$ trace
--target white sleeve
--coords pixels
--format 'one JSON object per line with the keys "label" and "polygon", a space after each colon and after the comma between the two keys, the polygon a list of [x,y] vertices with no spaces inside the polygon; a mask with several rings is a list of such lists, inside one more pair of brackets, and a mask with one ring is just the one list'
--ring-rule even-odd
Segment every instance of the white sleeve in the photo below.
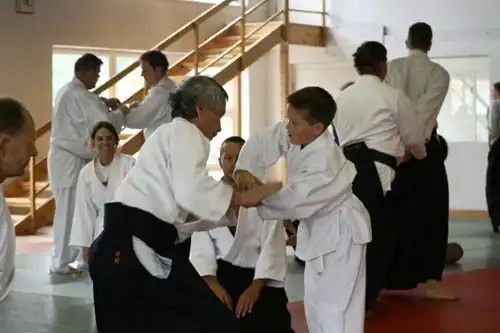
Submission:
{"label": "white sleeve", "polygon": [[161,87],[152,87],[148,92],[144,100],[140,102],[138,106],[134,108],[131,108],[129,113],[125,117],[126,126],[129,128],[138,129],[143,129],[149,127],[157,116],[163,105],[168,103],[169,92]]}
{"label": "white sleeve", "polygon": [[261,252],[258,260],[256,264],[254,279],[268,279],[281,282],[283,283],[285,279],[287,266],[286,245],[285,232],[283,224],[281,221],[263,221],[264,225],[261,237]]}
{"label": "white sleeve", "polygon": [[121,111],[117,110],[111,112],[106,105],[98,96],[93,93],[89,92],[82,93],[84,94],[79,94],[79,98],[76,100],[79,105],[80,109],[88,114],[88,119],[93,123],[89,123],[88,126],[90,129],[94,127],[96,122],[103,121],[107,121],[113,124],[119,134],[122,130],[125,123],[125,119]]}
{"label": "white sleeve", "polygon": [[278,161],[288,151],[290,144],[286,127],[289,121],[285,120],[273,126],[264,129],[253,134],[243,146],[239,155],[235,170],[243,170],[248,171],[255,175],[261,175],[265,174],[266,169],[270,167]]}
{"label": "white sleeve", "polygon": [[[54,142],[57,142],[57,146],[72,154],[77,156],[82,159],[87,160],[91,160],[95,155],[90,149],[88,142],[86,137],[82,138],[80,134],[87,135],[88,133],[82,131],[81,127],[87,127],[91,126],[83,119],[86,119],[85,113],[86,107],[82,108],[82,103],[78,103],[78,98],[68,94],[62,97],[55,106],[57,114],[61,113],[66,114],[62,117],[67,117],[71,128],[63,128],[59,129],[62,133],[57,132],[53,129],[53,136]],[[75,119],[81,120],[75,124]]]}
{"label": "white sleeve", "polygon": [[432,128],[444,101],[448,91],[450,83],[450,76],[448,72],[440,67],[439,66],[440,71],[433,75],[431,80],[426,88],[424,93],[416,102],[416,108],[420,117],[426,126],[426,137],[429,137],[433,128]]}
{"label": "white sleeve", "polygon": [[208,276],[217,276],[217,261],[214,243],[212,238],[209,232],[205,231],[200,232],[194,232],[191,237],[191,246],[190,251],[189,258],[192,264],[198,273],[201,277]]}
{"label": "white sleeve", "polygon": [[90,184],[86,181],[86,168],[81,170],[77,183],[75,207],[70,239],[70,245],[74,246],[89,247],[92,243],[94,236],[94,230],[98,216],[97,208],[92,201],[91,196]]}
{"label": "white sleeve", "polygon": [[121,133],[125,125],[125,118],[122,112],[119,110],[109,111],[108,109],[108,117],[109,121],[113,124],[116,129],[118,133]]}
{"label": "white sleeve", "polygon": [[422,159],[426,157],[426,150],[425,143],[426,139],[425,134],[425,127],[423,121],[419,118],[413,105],[409,98],[404,93],[400,92],[397,101],[397,110],[395,110],[395,114],[396,124],[403,143],[415,158]]}
{"label": "white sleeve", "polygon": [[300,177],[294,177],[288,180],[285,186],[278,192],[265,198],[257,209],[260,217],[264,220],[283,220],[287,219],[294,220],[301,220],[309,217],[329,203],[336,194],[331,192],[331,188],[330,184],[334,181],[334,177],[329,170],[325,170],[325,167],[318,165],[309,165],[299,172]]}
{"label": "white sleeve", "polygon": [[190,221],[190,220],[176,226],[178,230],[184,233],[187,233],[207,231],[220,227],[229,226],[235,226],[237,217],[232,209],[228,209],[227,213],[218,221],[206,220],[203,219]]}
{"label": "white sleeve", "polygon": [[233,193],[233,188],[209,176],[206,167],[208,153],[205,149],[203,139],[197,129],[190,125],[189,127],[179,126],[178,129],[174,134],[175,141],[169,145],[170,151],[170,161],[172,173],[172,190],[176,203],[185,210],[203,220],[216,221],[222,220],[229,208]]}

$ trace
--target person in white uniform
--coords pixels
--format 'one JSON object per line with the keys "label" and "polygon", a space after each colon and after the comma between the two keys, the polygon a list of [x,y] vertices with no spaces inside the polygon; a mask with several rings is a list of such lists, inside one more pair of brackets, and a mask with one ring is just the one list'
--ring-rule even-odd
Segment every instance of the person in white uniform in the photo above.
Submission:
{"label": "person in white uniform", "polygon": [[390,196],[386,196],[391,189],[391,184],[395,176],[397,165],[402,162],[406,151],[420,160],[426,156],[424,126],[409,98],[402,92],[391,87],[383,82],[387,68],[387,50],[382,44],[375,41],[369,41],[362,44],[353,55],[355,68],[359,75],[356,82],[341,92],[338,97],[338,111],[333,123],[346,158],[356,165],[357,174],[353,186],[354,193],[363,203],[370,213],[372,240],[367,247],[367,259],[366,266],[367,272],[366,307],[367,311],[372,310],[380,293],[384,286],[386,273],[392,256],[395,227],[390,224],[391,220],[388,211]]}
{"label": "person in white uniform", "polygon": [[55,208],[53,238],[53,249],[52,264],[50,269],[51,273],[67,274],[78,273],[78,266],[84,261],[81,257],[76,261],[79,252],[69,246],[69,241],[73,219],[74,208],[76,200],[76,187],[80,169],[94,157],[87,140],[95,124],[100,121],[111,121],[119,133],[124,123],[123,113],[119,111],[111,112],[109,108],[116,108],[120,103],[115,99],[102,99],[88,90],[95,87],[99,77],[102,60],[92,54],[85,54],[76,61],[74,68],[75,76],[73,80],[61,88],[56,97],[52,115],[52,127],[48,157],[48,171],[49,181],[55,201]]}
{"label": "person in white uniform", "polygon": [[498,233],[500,225],[500,143],[500,115],[500,82],[493,83],[492,92],[492,99],[490,107],[488,109],[488,128],[490,149],[488,155],[488,161],[486,177],[486,198],[488,210],[494,233]]}
{"label": "person in white uniform", "polygon": [[78,179],[76,195],[76,200],[73,223],[70,240],[70,245],[82,249],[85,263],[88,263],[88,251],[93,240],[102,232],[103,226],[103,212],[104,204],[112,199],[115,191],[123,179],[134,165],[135,160],[132,156],[121,154],[116,152],[119,141],[119,135],[114,125],[108,122],[99,122],[94,127],[91,133],[90,138],[92,148],[97,151],[98,156],[82,168]]}
{"label": "person in white uniform", "polygon": [[[193,233],[191,244],[190,260],[197,271],[204,279],[217,297],[228,307],[233,311],[241,327],[241,332],[248,333],[262,332],[275,333],[292,333],[291,318],[287,308],[288,299],[284,287],[287,265],[286,245],[284,225],[279,221],[262,221],[258,215],[256,208],[240,208],[236,226],[221,227],[208,231],[202,231]],[[222,181],[231,186],[236,187],[232,177],[238,156],[242,146],[246,142],[243,138],[236,136],[225,139],[221,146],[219,162],[224,174]]]}
{"label": "person in white uniform", "polygon": [[128,113],[125,119],[127,128],[140,129],[144,129],[144,134],[147,139],[159,126],[172,120],[171,108],[168,102],[169,94],[176,90],[176,84],[167,76],[169,65],[168,60],[164,53],[157,50],[153,50],[142,54],[140,58],[141,62],[142,75],[147,83],[148,91],[146,96],[143,101],[135,103],[129,106],[121,105],[120,109],[133,111]]}
{"label": "person in white uniform", "polygon": [[270,183],[245,192],[237,192],[231,186],[215,180],[208,174],[206,166],[210,148],[209,142],[221,129],[220,120],[225,114],[227,94],[223,87],[213,79],[205,76],[197,76],[187,79],[170,98],[173,121],[160,126],[144,144],[134,166],[115,192],[113,202],[105,204],[104,230],[91,246],[89,258],[89,271],[93,282],[96,319],[99,332],[134,332],[211,333],[238,332],[238,324],[233,314],[213,293],[191,264],[188,257],[179,253],[176,245],[189,238],[194,231],[203,231],[226,225],[235,218],[232,206],[254,207],[264,198],[280,189],[281,183]]}
{"label": "person in white uniform", "polygon": [[[4,97],[0,99],[0,184],[10,177],[18,177],[23,175],[31,157],[36,157],[37,151],[35,144],[36,138],[36,132],[34,122],[30,114],[20,102],[11,98]],[[3,185],[1,185],[0,192],[0,303],[8,296],[13,281],[15,270],[16,236],[14,226],[3,191]]]}
{"label": "person in white uniform", "polygon": [[304,304],[309,333],[364,333],[365,274],[365,261],[366,245],[371,239],[369,214],[359,199],[353,194],[352,185],[356,175],[356,166],[347,160],[327,128],[331,124],[337,109],[334,99],[328,92],[319,87],[305,87],[288,96],[287,120],[253,134],[243,147],[236,166],[235,179],[241,189],[253,188],[261,182],[257,177],[285,155],[287,165],[285,186],[277,193],[264,199],[257,210],[262,220],[301,220],[298,229],[296,255],[305,262],[304,287]]}
{"label": "person in white uniform", "polygon": [[457,298],[446,291],[439,285],[445,265],[448,236],[449,210],[449,190],[445,163],[445,145],[439,138],[437,131],[437,117],[448,92],[450,76],[446,69],[429,59],[428,54],[432,45],[433,32],[429,25],[421,21],[410,26],[406,43],[411,53],[406,57],[395,59],[389,62],[386,82],[393,87],[404,92],[414,104],[419,117],[424,123],[425,128],[427,157],[420,160],[412,158],[398,168],[393,185],[397,194],[394,213],[395,223],[400,229],[397,233],[397,243],[388,277],[387,289],[412,289],[420,286],[424,297],[433,300],[456,300]]}

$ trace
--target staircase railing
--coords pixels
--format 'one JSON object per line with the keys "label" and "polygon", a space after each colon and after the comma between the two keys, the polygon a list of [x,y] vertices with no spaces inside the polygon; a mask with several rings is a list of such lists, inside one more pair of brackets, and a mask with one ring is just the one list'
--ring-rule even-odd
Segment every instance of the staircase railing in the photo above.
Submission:
{"label": "staircase railing", "polygon": [[[238,47],[240,56],[239,62],[240,72],[245,68],[245,50],[247,41],[269,24],[283,14],[283,20],[284,28],[282,45],[286,46],[286,54],[282,53],[282,62],[288,63],[288,40],[289,12],[316,14],[322,15],[322,26],[326,31],[326,0],[322,0],[322,11],[315,11],[289,8],[289,0],[284,0],[282,9],[277,11],[249,32],[246,31],[247,17],[265,4],[270,0],[262,0],[248,9],[245,5],[245,1],[241,1],[241,15],[225,26],[206,40],[200,43],[200,26],[206,21],[230,5],[233,0],[223,0],[199,15],[153,47],[152,50],[164,50],[187,35],[188,33],[193,32],[193,50],[172,65],[171,69],[192,58],[194,62],[194,75],[202,74],[225,58]],[[222,53],[205,65],[200,67],[201,50],[215,40],[237,26],[240,26],[240,39],[231,45]],[[36,160],[32,158],[29,164],[29,187],[31,227],[34,232],[36,224],[36,197],[48,188],[48,184],[42,188],[36,188],[37,179]],[[99,94],[113,86],[140,66],[139,59],[112,77],[106,82],[92,92]],[[241,75],[238,75],[237,81],[238,89],[238,111],[236,115],[240,115],[242,107],[241,102]],[[51,130],[50,120],[37,131],[37,140]],[[142,88],[124,101],[126,103],[140,99],[144,94],[146,88]],[[288,75],[285,74],[283,85],[287,95],[288,87]],[[237,133],[241,132],[240,116],[237,116]]]}

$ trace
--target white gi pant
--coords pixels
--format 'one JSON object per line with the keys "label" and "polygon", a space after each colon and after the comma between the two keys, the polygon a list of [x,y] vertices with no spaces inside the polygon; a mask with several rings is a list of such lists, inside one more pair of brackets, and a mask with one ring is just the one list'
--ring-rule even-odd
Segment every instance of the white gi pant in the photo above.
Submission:
{"label": "white gi pant", "polygon": [[306,261],[304,279],[305,292],[304,303],[306,317],[309,333],[364,333],[365,307],[366,271],[366,244],[355,244],[352,239],[351,232],[346,221],[339,221],[341,234],[339,240],[337,249],[325,255]]}
{"label": "white gi pant", "polygon": [[55,211],[53,225],[53,248],[52,263],[50,271],[54,273],[67,273],[70,269],[70,264],[76,261],[76,266],[81,265],[84,261],[82,256],[82,252],[77,249],[70,247],[69,243],[71,232],[76,201],[76,186],[73,187],[59,188],[52,189],[55,201]]}

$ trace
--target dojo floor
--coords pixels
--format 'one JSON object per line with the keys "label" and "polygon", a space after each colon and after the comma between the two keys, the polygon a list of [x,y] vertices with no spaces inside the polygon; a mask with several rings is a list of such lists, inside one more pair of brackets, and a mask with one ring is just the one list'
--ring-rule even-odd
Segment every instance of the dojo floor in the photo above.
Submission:
{"label": "dojo floor", "polygon": [[[500,333],[500,234],[493,234],[488,221],[473,221],[455,220],[450,223],[450,241],[460,242],[466,252],[459,265],[446,268],[445,286],[461,297],[461,301],[450,303],[426,302],[407,295],[384,295],[382,302],[376,312],[367,319],[366,333]],[[0,306],[0,333],[94,333],[91,282],[87,276],[76,278],[59,277],[55,278],[48,274],[51,247],[50,228],[36,236],[18,238],[17,274],[11,294]],[[290,256],[289,271],[286,287],[291,303],[290,307],[296,333],[307,333],[301,301],[303,297],[302,269]]]}

